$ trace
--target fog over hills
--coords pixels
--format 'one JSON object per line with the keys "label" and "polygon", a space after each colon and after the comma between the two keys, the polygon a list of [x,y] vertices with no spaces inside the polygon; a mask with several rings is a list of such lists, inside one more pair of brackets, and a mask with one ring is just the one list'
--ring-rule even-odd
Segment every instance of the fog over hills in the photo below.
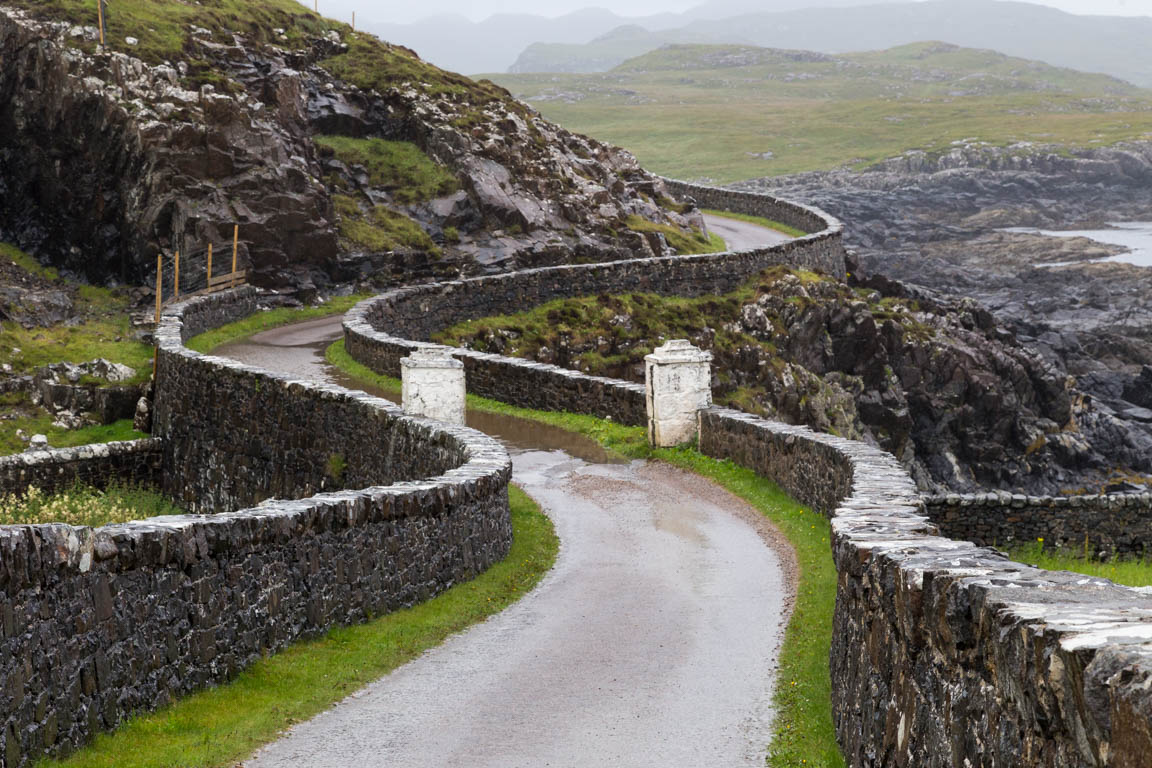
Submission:
{"label": "fog over hills", "polygon": [[[654,44],[638,49],[631,47],[619,49],[623,55],[615,55],[607,69],[634,55],[652,50],[665,42],[751,42],[743,39],[733,39],[726,29],[722,38],[692,29],[699,20],[714,21],[749,13],[782,12],[801,8],[868,5],[876,0],[711,0],[686,12],[639,16],[625,16],[603,8],[588,8],[552,18],[538,15],[500,13],[477,23],[460,14],[438,15],[414,23],[400,24],[368,19],[363,13],[361,26],[385,40],[412,48],[426,60],[446,69],[465,73],[496,72],[508,71],[523,51],[535,43],[581,45],[611,33],[619,27],[639,27],[644,34],[676,30]],[[902,4],[914,0],[894,0]]]}
{"label": "fog over hills", "polygon": [[732,43],[806,49],[832,53],[881,49],[924,40],[941,40],[969,47],[993,49],[1012,55],[1086,71],[1103,72],[1146,87],[1152,86],[1152,17],[1078,16],[1043,5],[999,0],[938,0],[877,3],[872,0],[711,0],[684,13],[629,18],[601,8],[585,9],[554,18],[524,14],[500,14],[476,23],[462,16],[442,16],[412,24],[366,23],[365,27],[387,40],[412,47],[431,63],[460,72],[603,72],[630,58],[671,43]]}

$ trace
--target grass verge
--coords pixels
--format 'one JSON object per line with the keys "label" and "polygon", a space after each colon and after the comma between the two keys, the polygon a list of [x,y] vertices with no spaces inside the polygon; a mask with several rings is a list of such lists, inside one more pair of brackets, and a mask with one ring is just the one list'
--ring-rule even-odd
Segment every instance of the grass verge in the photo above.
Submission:
{"label": "grass verge", "polygon": [[[789,768],[805,765],[839,768],[844,765],[834,734],[831,713],[829,657],[837,577],[830,551],[830,524],[824,516],[801,506],[773,484],[747,468],[705,456],[690,448],[650,449],[643,428],[624,426],[587,415],[530,410],[471,395],[467,396],[470,408],[538,421],[587,436],[601,443],[605,448],[627,457],[660,460],[711,479],[759,510],[785,534],[796,551],[799,574],[796,603],[782,646],[775,696],[777,714],[767,764],[776,768]],[[399,380],[377,374],[351,358],[341,340],[326,350],[327,361],[355,379],[387,390],[399,391]]]}
{"label": "grass verge", "polygon": [[225,768],[232,766],[290,726],[314,716],[362,686],[413,659],[451,635],[504,609],[530,590],[553,564],[559,546],[550,521],[520,489],[509,487],[515,541],[508,556],[475,579],[458,585],[430,600],[361,625],[333,629],[317,640],[298,643],[249,667],[231,683],[197,693],[155,713],[135,717],[113,733],[98,736],[93,743],[64,761],[41,761],[38,768]]}
{"label": "grass verge", "polygon": [[1119,584],[1134,587],[1152,586],[1152,560],[1145,558],[1119,558],[1107,561],[1098,560],[1090,555],[1060,550],[1045,549],[1042,540],[1010,551],[1010,555],[1013,560],[1047,570],[1063,570],[1107,579]]}
{"label": "grass verge", "polygon": [[648,221],[639,216],[633,215],[627,219],[627,228],[636,232],[655,232],[663,235],[667,243],[680,255],[718,253],[726,251],[726,243],[720,236],[710,233],[706,234],[698,230],[693,229],[692,233],[687,233],[672,225],[662,224]]}
{"label": "grass verge", "polygon": [[788,235],[795,238],[801,237],[810,234],[799,229],[768,218],[714,209],[703,209],[703,213],[715,216],[756,224]]}
{"label": "grass verge", "polygon": [[47,438],[50,448],[65,448],[91,444],[134,440],[143,438],[148,436],[135,430],[131,419],[121,420],[108,425],[96,425],[71,430],[53,426],[54,416],[39,408],[37,415],[25,415],[2,421],[3,426],[0,430],[0,455],[8,455],[22,452],[27,445],[16,436],[17,430],[23,430],[26,435],[44,434]]}
{"label": "grass verge", "polygon": [[191,349],[205,354],[226,343],[242,339],[263,331],[303,321],[345,313],[355,305],[372,294],[359,294],[342,297],[335,297],[315,306],[300,308],[280,308],[258,313],[244,319],[201,334],[190,339],[186,345]]}

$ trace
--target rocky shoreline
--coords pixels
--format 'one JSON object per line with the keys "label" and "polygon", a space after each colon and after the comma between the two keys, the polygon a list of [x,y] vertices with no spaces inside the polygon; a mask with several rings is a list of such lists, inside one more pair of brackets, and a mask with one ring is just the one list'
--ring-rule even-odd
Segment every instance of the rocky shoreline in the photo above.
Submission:
{"label": "rocky shoreline", "polygon": [[1059,370],[1075,378],[1076,387],[1088,396],[1091,412],[1110,423],[1108,430],[1117,433],[1115,456],[1125,452],[1124,442],[1152,448],[1152,269],[1123,263],[1092,261],[1122,251],[1084,238],[1059,238],[1003,230],[1016,226],[1059,230],[1101,228],[1109,222],[1147,220],[1152,212],[1152,142],[1139,142],[1092,150],[1023,145],[1004,149],[970,142],[938,156],[915,151],[863,171],[833,171],[741,182],[736,188],[764,191],[820,206],[850,223],[845,236],[858,255],[857,279],[869,282],[868,276],[881,276],[921,287],[908,289],[912,294],[969,296],[979,301],[1025,345]]}

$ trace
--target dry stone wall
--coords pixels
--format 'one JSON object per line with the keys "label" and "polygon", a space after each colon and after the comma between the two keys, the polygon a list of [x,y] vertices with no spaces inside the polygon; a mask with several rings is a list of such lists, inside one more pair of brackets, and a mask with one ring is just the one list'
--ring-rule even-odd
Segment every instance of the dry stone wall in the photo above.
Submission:
{"label": "dry stone wall", "polygon": [[[385,375],[400,376],[399,360],[425,344],[433,333],[463,321],[535,306],[557,299],[604,293],[646,292],[678,296],[697,296],[730,292],[758,271],[781,263],[843,277],[845,259],[840,222],[823,212],[770,197],[668,181],[680,194],[691,194],[705,205],[720,207],[728,197],[760,201],[759,207],[743,206],[759,215],[796,226],[813,234],[774,246],[729,253],[656,258],[540,268],[481,278],[399,288],[355,307],[345,318],[347,350],[355,358]],[[609,416],[630,425],[646,424],[644,386],[589,376],[550,365],[526,363],[510,368],[502,357],[457,349],[453,354],[465,364],[469,392],[534,408]]]}
{"label": "dry stone wall", "polygon": [[146,448],[160,460],[162,486],[192,507],[215,514],[166,517],[94,529],[57,525],[0,527],[0,767],[28,766],[39,756],[65,753],[137,712],[156,708],[183,694],[228,679],[250,663],[290,642],[422,601],[481,572],[506,554],[512,537],[507,498],[511,461],[500,444],[472,430],[404,416],[394,405],[363,394],[301,381],[189,351],[185,338],[246,314],[254,307],[251,288],[171,307],[158,328],[159,375],[156,384],[156,438]]}
{"label": "dry stone wall", "polygon": [[0,495],[21,494],[32,487],[48,493],[64,490],[79,485],[103,488],[114,482],[137,486],[155,486],[159,480],[163,450],[161,441],[155,438],[135,441],[88,445],[78,447],[38,451],[0,457]]}
{"label": "dry stone wall", "polygon": [[969,539],[982,545],[1006,549],[1043,540],[1045,546],[1086,552],[1098,556],[1146,556],[1152,553],[1152,494],[1116,494],[1096,496],[1038,497],[1000,493],[930,496],[925,498],[927,514],[946,536]]}
{"label": "dry stone wall", "polygon": [[[799,500],[830,516],[838,581],[831,656],[833,712],[839,742],[850,766],[1049,768],[1056,766],[1146,767],[1152,751],[1152,604],[1147,591],[1120,587],[1105,580],[1035,569],[1009,560],[995,550],[944,536],[929,516],[913,482],[895,458],[871,446],[714,406],[700,413],[700,451],[753,469]],[[381,373],[396,375],[399,359],[435,331],[465,319],[530,307],[554,298],[624,290],[647,290],[692,296],[754,272],[750,262],[730,253],[707,262],[713,275],[732,270],[723,280],[681,281],[671,275],[695,266],[681,259],[615,263],[602,273],[583,267],[564,267],[393,291],[359,305],[345,320],[345,340],[351,356]],[[468,368],[468,389],[518,405],[596,414],[634,425],[644,424],[643,388],[626,382],[594,377],[531,362],[462,350],[451,350]],[[702,205],[725,208],[721,200],[693,194]],[[743,212],[771,215],[751,207]]]}

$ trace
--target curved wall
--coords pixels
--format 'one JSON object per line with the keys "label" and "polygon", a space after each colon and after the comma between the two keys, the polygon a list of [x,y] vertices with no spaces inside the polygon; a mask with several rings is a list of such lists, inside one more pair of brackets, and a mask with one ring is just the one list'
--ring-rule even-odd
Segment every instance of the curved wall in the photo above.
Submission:
{"label": "curved wall", "polygon": [[[870,446],[726,409],[712,408],[700,413],[700,451],[737,462],[774,481],[790,495],[832,517],[832,551],[839,574],[831,656],[835,726],[841,746],[851,766],[976,766],[1145,766],[1152,751],[1152,603],[1145,592],[1078,575],[1043,571],[1012,562],[993,550],[940,536],[910,478],[895,458]],[[550,299],[629,289],[696,295],[709,289],[695,280],[669,277],[694,266],[679,257],[583,267],[557,267],[495,277],[396,290],[360,304],[345,319],[345,340],[352,356],[380,373],[396,375],[400,358],[437,330],[466,319],[526,308]],[[467,366],[469,389],[513,404],[610,416],[627,424],[643,423],[643,388],[636,384],[581,374],[538,363],[463,350],[451,350]],[[712,258],[709,270],[724,277],[706,285],[731,285],[756,270],[737,253]],[[654,273],[660,280],[632,287]]]}
{"label": "curved wall", "polygon": [[1001,493],[929,496],[924,499],[928,515],[946,535],[968,538],[982,545],[1007,548],[1034,543],[1042,538],[1045,546],[1108,556],[1116,555],[1146,557],[1152,552],[1152,493],[1131,493],[1090,496],[1040,497]]}
{"label": "curved wall", "polygon": [[[66,753],[132,714],[161,706],[182,694],[227,679],[252,662],[294,640],[413,604],[474,576],[505,555],[512,540],[506,489],[512,464],[500,444],[472,430],[406,417],[394,405],[361,393],[304,382],[187,350],[182,340],[251,311],[251,288],[171,307],[157,330],[156,428],[162,452],[162,483],[171,492],[217,514],[164,517],[92,530],[62,525],[0,527],[0,767],[25,766],[41,755]],[[328,460],[337,453],[344,459],[341,473]]]}

